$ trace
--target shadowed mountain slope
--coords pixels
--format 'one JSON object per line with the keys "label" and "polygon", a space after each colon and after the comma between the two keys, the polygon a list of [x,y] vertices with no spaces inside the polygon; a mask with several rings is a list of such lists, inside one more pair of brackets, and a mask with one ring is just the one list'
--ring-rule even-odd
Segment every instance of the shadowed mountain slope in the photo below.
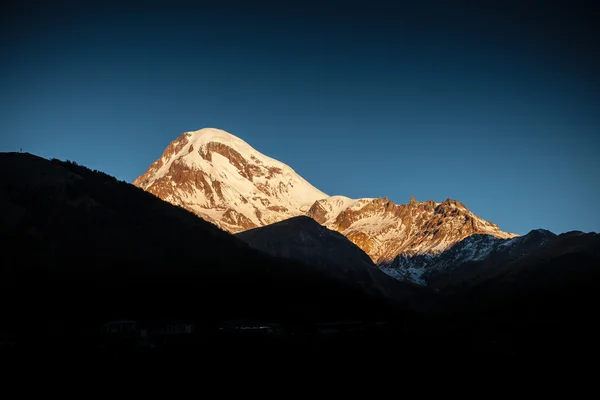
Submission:
{"label": "shadowed mountain slope", "polygon": [[165,202],[146,192],[98,171],[93,171],[71,162],[51,161],[28,154],[0,153],[0,239],[5,246],[7,262],[2,263],[0,284],[3,300],[19,306],[7,310],[6,322],[11,320],[40,327],[51,320],[94,323],[112,317],[192,317],[209,322],[239,316],[295,321],[346,318],[369,318],[395,311],[371,296],[332,279],[300,263],[274,258],[251,248],[240,240],[185,210]]}
{"label": "shadowed mountain slope", "polygon": [[421,290],[405,283],[400,282],[382,272],[361,249],[340,233],[325,228],[309,217],[296,217],[264,227],[253,229],[235,235],[252,246],[274,256],[304,263],[338,280],[360,288],[369,293],[386,298],[392,299],[406,306],[410,304],[417,306],[417,299],[423,294]]}

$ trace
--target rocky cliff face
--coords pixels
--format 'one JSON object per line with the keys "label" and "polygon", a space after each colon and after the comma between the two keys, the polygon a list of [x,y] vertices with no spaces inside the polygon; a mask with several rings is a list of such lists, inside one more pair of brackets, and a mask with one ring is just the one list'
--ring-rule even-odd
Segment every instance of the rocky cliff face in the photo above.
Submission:
{"label": "rocky cliff face", "polygon": [[399,205],[386,198],[351,199],[343,196],[329,196],[314,187],[286,165],[262,154],[240,139],[222,130],[208,128],[197,131],[184,133],[167,147],[162,156],[149,167],[148,171],[135,180],[134,184],[164,200],[183,207],[229,232],[236,233],[267,225],[300,215],[306,215],[330,229],[342,234],[368,254],[376,264],[389,265],[397,255],[438,254],[470,235],[485,234],[504,239],[518,236],[501,231],[497,226],[473,214],[459,201],[448,199],[440,203],[432,201],[419,202],[412,196],[409,203]]}
{"label": "rocky cliff face", "polygon": [[385,198],[354,200],[339,196],[316,201],[307,214],[320,223],[343,234],[360,247],[378,264],[391,263],[398,254],[414,255],[419,254],[439,254],[464,238],[476,234],[485,234],[500,238],[510,238],[518,235],[504,232],[495,224],[488,222],[473,214],[460,201],[448,199],[439,204],[431,200],[419,202],[412,197],[410,203],[398,205]]}

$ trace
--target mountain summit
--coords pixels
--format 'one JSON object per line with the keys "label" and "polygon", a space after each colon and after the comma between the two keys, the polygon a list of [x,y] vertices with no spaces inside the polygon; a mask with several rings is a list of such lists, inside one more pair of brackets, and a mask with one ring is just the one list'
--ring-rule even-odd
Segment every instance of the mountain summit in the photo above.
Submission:
{"label": "mountain summit", "polygon": [[152,164],[146,173],[136,179],[133,184],[153,194],[162,199],[185,208],[228,231],[234,233],[266,225],[299,215],[304,215],[316,200],[327,198],[327,195],[314,187],[288,166],[257,151],[241,139],[222,130],[210,128],[205,128],[197,131],[184,133],[167,147],[162,156]]}
{"label": "mountain summit", "polygon": [[330,229],[341,233],[367,253],[376,264],[390,264],[398,254],[438,254],[472,234],[485,234],[504,239],[519,236],[502,231],[498,226],[473,214],[459,201],[450,199],[437,203],[431,200],[419,202],[412,195],[409,204],[398,205],[386,198],[370,198],[352,199],[342,196],[329,196],[313,186],[287,165],[260,153],[240,138],[219,129],[207,128],[192,132],[185,132],[167,147],[160,158],[151,165],[147,171],[132,183],[164,200],[184,208],[232,233],[237,233],[274,223],[297,216],[306,215]]}

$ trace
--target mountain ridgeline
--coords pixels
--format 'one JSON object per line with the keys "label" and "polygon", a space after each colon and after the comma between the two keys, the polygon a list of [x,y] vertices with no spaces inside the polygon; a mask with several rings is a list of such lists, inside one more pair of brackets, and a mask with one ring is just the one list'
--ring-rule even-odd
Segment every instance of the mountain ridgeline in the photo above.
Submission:
{"label": "mountain ridgeline", "polygon": [[418,202],[412,198],[409,204],[397,205],[385,198],[372,198],[352,199],[342,196],[329,196],[313,186],[288,166],[260,153],[243,140],[222,130],[207,128],[192,132],[186,132],[169,144],[159,159],[152,164],[146,172],[132,183],[168,202],[182,207],[232,233],[269,225],[292,217],[306,215],[330,229],[341,233],[366,252],[377,265],[390,264],[398,254],[437,254],[472,234],[486,234],[501,238],[510,238],[518,235],[504,232],[497,226],[473,214],[459,201],[448,199],[441,203],[432,201]]}
{"label": "mountain ridgeline", "polygon": [[562,257],[569,254],[586,255],[597,258],[600,254],[600,238],[597,234],[575,231],[557,235],[542,229],[536,229],[523,236],[507,239],[501,239],[488,235],[473,235],[461,241],[442,253],[435,255],[398,256],[393,263],[382,268],[388,274],[400,280],[414,283],[440,291],[459,291],[499,277],[504,274],[524,276],[527,272],[523,265],[532,265]]}

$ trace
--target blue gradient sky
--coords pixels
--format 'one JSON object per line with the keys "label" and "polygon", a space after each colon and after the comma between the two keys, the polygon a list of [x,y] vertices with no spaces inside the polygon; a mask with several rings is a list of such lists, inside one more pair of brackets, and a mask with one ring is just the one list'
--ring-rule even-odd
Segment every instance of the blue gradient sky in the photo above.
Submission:
{"label": "blue gradient sky", "polygon": [[456,198],[477,214],[506,230],[523,234],[539,226],[558,233],[570,230],[600,231],[600,184],[600,86],[596,71],[600,71],[596,9],[577,1],[549,7],[550,2],[506,2],[499,8],[490,2],[419,2],[411,7],[372,2],[320,5],[316,2],[264,2],[260,5],[224,0],[218,6],[193,2],[147,2],[77,2],[59,1],[36,4],[21,2],[2,6],[0,151],[25,151],[49,158],[71,159],[130,182],[143,172],[181,132],[208,127],[222,128],[244,139],[261,152],[285,162],[325,193],[359,197],[386,197],[405,204],[413,193],[418,200]]}

